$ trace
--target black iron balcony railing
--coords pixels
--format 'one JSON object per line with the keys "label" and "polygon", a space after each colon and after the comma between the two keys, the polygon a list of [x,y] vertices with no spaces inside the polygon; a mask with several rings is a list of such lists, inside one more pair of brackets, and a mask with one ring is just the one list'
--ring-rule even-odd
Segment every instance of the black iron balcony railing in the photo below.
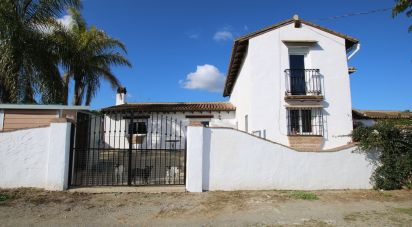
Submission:
{"label": "black iron balcony railing", "polygon": [[321,96],[322,94],[321,83],[321,79],[319,69],[285,69],[286,81],[286,96]]}

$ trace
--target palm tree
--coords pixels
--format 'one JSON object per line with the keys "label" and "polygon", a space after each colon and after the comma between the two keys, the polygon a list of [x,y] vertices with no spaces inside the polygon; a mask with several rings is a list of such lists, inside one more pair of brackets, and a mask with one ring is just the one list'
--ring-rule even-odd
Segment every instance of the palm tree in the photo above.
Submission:
{"label": "palm tree", "polygon": [[48,30],[51,24],[55,23],[57,17],[61,15],[67,7],[73,7],[77,9],[80,7],[80,0],[0,0],[0,7],[0,103],[35,103],[37,97],[44,103],[58,103],[63,101],[61,93],[62,89],[62,81],[60,75],[58,66],[60,58],[56,50],[58,49],[53,36],[54,34]]}
{"label": "palm tree", "polygon": [[[84,101],[86,105],[90,105],[91,100],[99,89],[101,80],[103,79],[110,83],[113,89],[120,87],[120,82],[111,71],[110,66],[131,66],[130,62],[122,54],[127,52],[124,44],[118,40],[110,37],[103,31],[93,26],[88,28],[86,22],[77,10],[72,8],[69,12],[73,19],[73,23],[68,27],[56,32],[59,34],[60,40],[64,45],[65,49],[61,51],[62,59],[62,65],[66,72],[63,78],[64,83],[67,89],[70,79],[74,79],[74,90],[73,105],[82,105]],[[66,90],[66,101],[68,91]]]}
{"label": "palm tree", "polygon": [[[403,12],[406,11],[406,15],[407,17],[411,17],[412,15],[412,0],[396,0],[395,6],[394,7],[392,11],[392,13],[393,17],[394,17]],[[412,30],[412,25],[410,25],[408,31],[411,32]]]}

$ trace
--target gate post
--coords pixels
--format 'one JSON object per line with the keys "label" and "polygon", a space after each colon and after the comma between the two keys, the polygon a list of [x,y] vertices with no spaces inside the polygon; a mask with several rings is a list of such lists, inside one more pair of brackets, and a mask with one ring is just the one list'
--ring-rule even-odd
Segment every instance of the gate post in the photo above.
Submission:
{"label": "gate post", "polygon": [[71,123],[68,122],[67,119],[60,118],[55,120],[50,124],[49,141],[48,153],[47,162],[46,184],[45,186],[46,190],[63,190],[67,189],[68,185],[69,166],[70,152],[70,133]]}
{"label": "gate post", "polygon": [[70,126],[70,135],[69,156],[69,160],[68,177],[68,187],[69,189],[72,185],[73,168],[74,158],[74,149],[75,131],[76,127],[74,123],[71,123]]}
{"label": "gate post", "polygon": [[203,190],[202,183],[203,185],[203,168],[204,136],[204,129],[203,125],[199,122],[191,122],[187,129],[187,153],[186,160],[187,164],[186,173],[186,187],[187,191],[192,192],[202,192]]}

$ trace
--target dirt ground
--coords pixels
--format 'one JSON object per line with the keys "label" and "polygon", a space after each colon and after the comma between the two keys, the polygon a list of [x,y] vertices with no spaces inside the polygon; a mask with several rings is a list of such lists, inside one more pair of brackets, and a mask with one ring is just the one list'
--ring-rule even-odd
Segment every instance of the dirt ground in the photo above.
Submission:
{"label": "dirt ground", "polygon": [[383,192],[370,190],[316,191],[307,193],[284,191],[246,191],[224,192],[186,193],[117,193],[91,194],[67,192],[50,192],[33,189],[0,190],[0,226],[30,225],[76,225],[109,226],[117,225],[160,226],[412,226],[412,191],[387,191]]}

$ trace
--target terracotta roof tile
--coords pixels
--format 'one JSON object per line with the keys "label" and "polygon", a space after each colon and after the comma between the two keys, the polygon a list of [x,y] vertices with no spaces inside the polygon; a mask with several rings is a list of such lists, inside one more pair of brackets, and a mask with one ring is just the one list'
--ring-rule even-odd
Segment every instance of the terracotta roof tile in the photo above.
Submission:
{"label": "terracotta roof tile", "polygon": [[102,109],[103,112],[112,111],[116,111],[133,110],[145,112],[174,112],[207,111],[234,111],[235,107],[231,103],[227,102],[176,102],[172,103],[129,103],[121,105],[113,106]]}
{"label": "terracotta roof tile", "polygon": [[368,110],[355,110],[357,109],[352,110],[353,119],[403,119],[412,118],[412,112],[392,111],[369,110]]}

